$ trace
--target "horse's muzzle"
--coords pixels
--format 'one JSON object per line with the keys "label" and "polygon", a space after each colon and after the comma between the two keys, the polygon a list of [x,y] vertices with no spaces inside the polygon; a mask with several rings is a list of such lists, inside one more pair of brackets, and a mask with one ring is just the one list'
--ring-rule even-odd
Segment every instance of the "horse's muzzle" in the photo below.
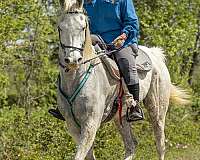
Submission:
{"label": "horse's muzzle", "polygon": [[81,57],[80,57],[76,59],[74,59],[70,57],[65,57],[67,58],[64,58],[65,63],[68,64],[73,63],[77,63],[77,64],[81,62],[83,58]]}

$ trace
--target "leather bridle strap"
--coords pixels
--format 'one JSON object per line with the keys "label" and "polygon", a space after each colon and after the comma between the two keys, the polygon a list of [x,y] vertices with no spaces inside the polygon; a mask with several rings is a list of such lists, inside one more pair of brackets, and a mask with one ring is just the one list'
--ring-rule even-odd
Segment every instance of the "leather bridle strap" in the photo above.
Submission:
{"label": "leather bridle strap", "polygon": [[67,48],[71,48],[75,50],[83,51],[85,49],[81,48],[72,46],[66,45],[61,42],[61,36],[60,32],[62,31],[60,27],[58,26],[59,39],[61,48],[64,50]]}

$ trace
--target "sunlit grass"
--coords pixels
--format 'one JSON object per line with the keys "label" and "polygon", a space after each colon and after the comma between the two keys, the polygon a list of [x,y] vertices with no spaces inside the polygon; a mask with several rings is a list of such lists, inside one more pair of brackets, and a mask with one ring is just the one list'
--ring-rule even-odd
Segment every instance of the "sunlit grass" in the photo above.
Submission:
{"label": "sunlit grass", "polygon": [[[29,159],[32,160],[62,160],[60,159],[72,160],[75,152],[75,145],[69,135],[68,135],[62,122],[53,118],[47,113],[47,109],[41,109],[33,112],[30,118],[30,123],[27,125],[24,115],[24,110],[15,108],[10,110],[8,109],[1,110],[0,115],[0,159],[25,160]],[[166,160],[200,160],[200,122],[193,119],[191,112],[192,112],[191,108],[186,108],[172,107],[167,117],[166,128]],[[124,148],[120,136],[112,122],[105,125],[98,131],[95,143],[95,153],[98,160],[119,160],[123,159],[124,153]],[[157,160],[157,156],[153,133],[151,124],[147,121],[148,117],[146,114],[146,121],[134,123],[132,127],[135,135],[139,143],[136,152],[135,160]]]}

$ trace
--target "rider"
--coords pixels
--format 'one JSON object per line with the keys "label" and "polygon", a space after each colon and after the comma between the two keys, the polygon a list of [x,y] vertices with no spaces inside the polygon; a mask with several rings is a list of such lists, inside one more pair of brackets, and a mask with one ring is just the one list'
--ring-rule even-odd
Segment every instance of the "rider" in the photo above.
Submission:
{"label": "rider", "polygon": [[[139,27],[138,20],[132,0],[85,0],[84,7],[86,11],[89,18],[90,28],[91,33],[101,38],[107,44],[113,44],[114,48],[118,50],[114,54],[115,60],[118,65],[121,75],[124,79],[128,89],[137,103],[129,107],[127,111],[127,121],[131,122],[132,121],[140,120],[144,119],[143,112],[139,105],[139,78],[137,73],[136,64],[136,58],[138,50],[137,39],[139,32]],[[59,119],[59,109],[54,110],[52,109],[48,111]],[[95,40],[98,39],[93,36]]]}

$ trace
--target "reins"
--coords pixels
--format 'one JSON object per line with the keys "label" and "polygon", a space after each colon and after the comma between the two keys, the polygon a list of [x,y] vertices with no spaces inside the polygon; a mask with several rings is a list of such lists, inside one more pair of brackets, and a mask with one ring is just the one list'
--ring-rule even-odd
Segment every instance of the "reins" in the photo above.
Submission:
{"label": "reins", "polygon": [[[94,52],[98,55],[94,57],[89,59],[82,62],[81,64],[85,64],[93,60],[101,57],[107,55],[108,56],[117,51],[117,50],[108,51],[106,50],[100,50],[102,51]],[[100,53],[102,54],[99,54]]]}

